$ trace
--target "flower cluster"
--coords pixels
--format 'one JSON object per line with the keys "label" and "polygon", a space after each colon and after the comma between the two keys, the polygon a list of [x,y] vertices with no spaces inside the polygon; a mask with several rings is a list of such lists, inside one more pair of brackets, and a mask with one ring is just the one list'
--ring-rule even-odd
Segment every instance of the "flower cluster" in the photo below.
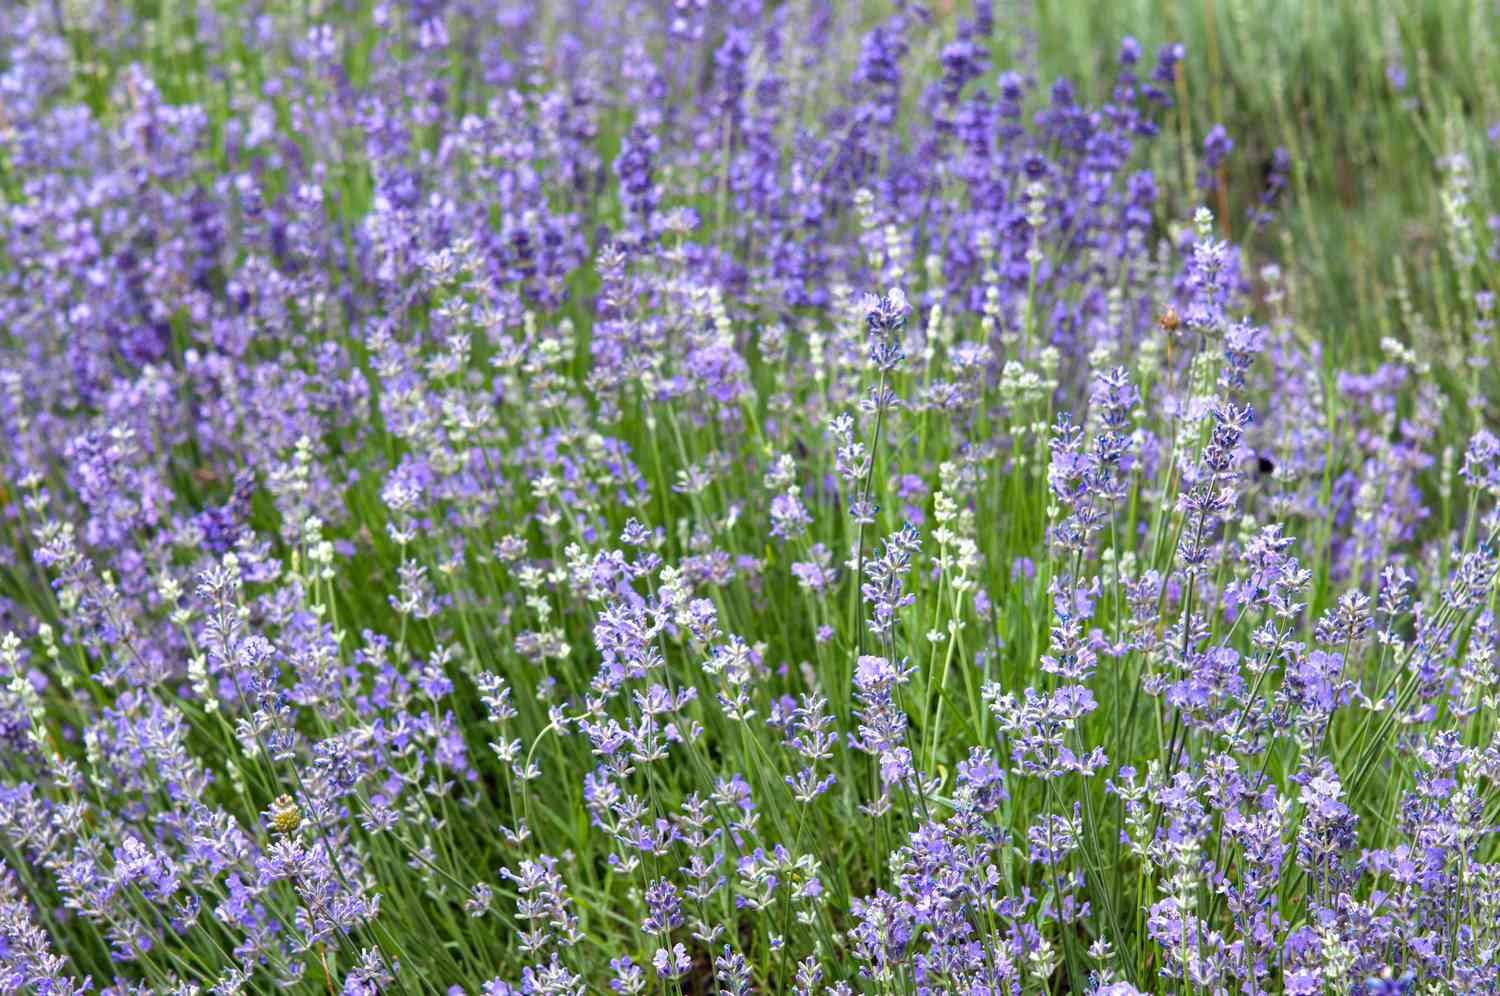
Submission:
{"label": "flower cluster", "polygon": [[1277,149],[1259,188],[1238,190],[1229,129],[1192,136],[1182,47],[1123,42],[1100,94],[1036,74],[1031,41],[991,5],[672,0],[518,4],[409,0],[368,4],[14,4],[0,32],[0,993],[588,994],[1493,993],[1500,984],[1499,445],[1479,377],[1497,286],[1468,210],[1469,166],[1451,161],[1443,216],[1453,258],[1465,260],[1463,364],[1417,353],[1413,312],[1368,362],[1326,350],[1288,308],[1287,276],[1254,267],[1233,221],[1269,225],[1293,164]]}

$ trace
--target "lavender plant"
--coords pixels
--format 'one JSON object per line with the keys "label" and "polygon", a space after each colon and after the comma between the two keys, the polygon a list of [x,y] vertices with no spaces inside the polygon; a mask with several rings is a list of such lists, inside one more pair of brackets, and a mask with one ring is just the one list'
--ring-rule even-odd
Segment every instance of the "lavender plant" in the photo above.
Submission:
{"label": "lavender plant", "polygon": [[0,102],[0,993],[644,994],[1489,993],[1500,991],[1500,750],[1497,746],[1500,451],[1484,381],[1497,276],[1455,160],[1444,218],[1463,271],[1464,350],[1428,356],[1414,304],[1372,361],[1341,362],[1291,308],[1290,271],[1234,242],[1222,210],[1231,192],[1271,227],[1291,162],[1253,191],[1229,191],[1235,137],[1215,126],[1191,146],[1191,169],[1152,169],[1183,95],[1184,49],[1122,41],[1098,93],[1039,77],[1029,34],[993,8],[748,0],[484,5],[463,0],[285,5],[202,0],[188,5],[25,5],[3,29]]}

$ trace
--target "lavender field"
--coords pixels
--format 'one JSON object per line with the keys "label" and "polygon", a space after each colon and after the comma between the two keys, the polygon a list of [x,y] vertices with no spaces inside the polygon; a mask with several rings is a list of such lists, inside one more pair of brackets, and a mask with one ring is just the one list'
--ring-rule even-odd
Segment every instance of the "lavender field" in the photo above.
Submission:
{"label": "lavender field", "polygon": [[0,11],[0,994],[880,996],[1500,994],[1500,344],[1500,9],[1493,0],[1327,0],[1316,17],[1289,0],[998,1],[982,0],[17,0]]}

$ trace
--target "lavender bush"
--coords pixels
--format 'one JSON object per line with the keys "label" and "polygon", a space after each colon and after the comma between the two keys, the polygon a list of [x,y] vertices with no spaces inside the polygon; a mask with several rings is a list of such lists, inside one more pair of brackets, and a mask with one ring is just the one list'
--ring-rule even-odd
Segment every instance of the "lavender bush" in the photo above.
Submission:
{"label": "lavender bush", "polygon": [[1121,43],[1099,93],[1039,76],[1024,21],[978,0],[967,10],[806,0],[628,0],[496,5],[463,1],[22,6],[0,28],[0,672],[0,993],[575,994],[1500,993],[1500,768],[1496,623],[1500,453],[1488,376],[1499,255],[1456,161],[1442,216],[1458,268],[1440,357],[1394,333],[1375,356],[1340,354],[1290,307],[1297,263],[1230,240],[1273,226],[1293,163],[1283,150],[1254,190],[1227,187],[1228,129],[1181,140],[1184,49]]}

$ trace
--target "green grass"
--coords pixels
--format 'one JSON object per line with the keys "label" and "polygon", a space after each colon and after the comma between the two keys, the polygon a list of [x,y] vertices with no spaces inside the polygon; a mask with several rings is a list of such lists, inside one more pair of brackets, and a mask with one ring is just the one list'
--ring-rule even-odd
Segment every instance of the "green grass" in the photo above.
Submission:
{"label": "green grass", "polygon": [[[1176,136],[1196,149],[1213,123],[1224,123],[1237,145],[1227,173],[1227,200],[1237,236],[1271,150],[1283,145],[1293,156],[1288,206],[1277,226],[1249,244],[1278,257],[1296,283],[1292,314],[1328,347],[1332,363],[1371,359],[1383,335],[1415,336],[1415,329],[1402,329],[1395,289],[1397,266],[1404,268],[1416,313],[1446,315],[1418,347],[1443,349],[1443,360],[1456,359],[1468,306],[1456,298],[1460,281],[1442,222],[1440,156],[1463,151],[1475,170],[1470,219],[1482,232],[1486,212],[1500,212],[1500,148],[1485,135],[1500,119],[1500,15],[1490,0],[1428,0],[1390,4],[1375,0],[1198,0],[1125,0],[1113,5],[1037,0],[1037,59],[1043,75],[1072,74],[1097,83],[1113,71],[1109,61],[1120,36],[1133,34],[1149,52],[1171,39],[1184,42],[1188,53],[1179,87],[1186,111],[1175,116]],[[1191,189],[1192,176],[1176,148],[1158,151],[1158,166],[1178,192]],[[1496,289],[1500,268],[1481,263],[1468,278],[1473,289]],[[1392,63],[1406,67],[1407,88],[1398,94],[1386,77]]]}

